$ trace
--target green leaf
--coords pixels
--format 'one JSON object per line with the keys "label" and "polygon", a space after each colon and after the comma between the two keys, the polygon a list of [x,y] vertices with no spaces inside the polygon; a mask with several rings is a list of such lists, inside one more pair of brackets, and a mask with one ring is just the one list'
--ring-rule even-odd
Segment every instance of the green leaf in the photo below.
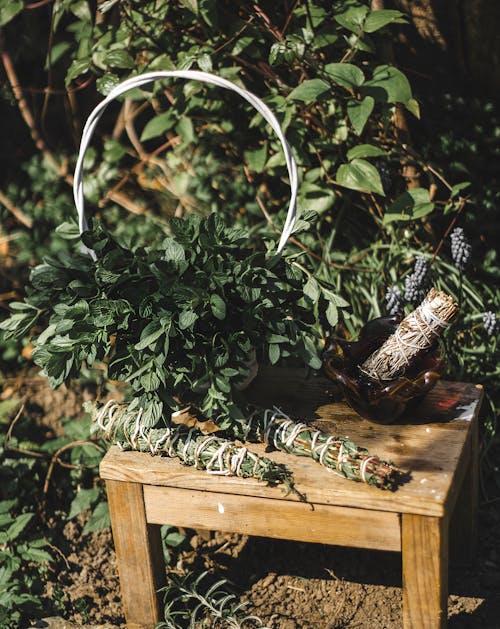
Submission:
{"label": "green leaf", "polygon": [[305,361],[307,365],[313,369],[320,369],[322,366],[322,362],[319,356],[317,348],[312,338],[308,336],[303,336],[303,348],[299,348],[299,350],[302,349],[302,354]]}
{"label": "green leaf", "polygon": [[0,26],[4,25],[11,21],[14,17],[22,11],[24,7],[24,3],[20,0],[3,0],[0,4]]}
{"label": "green leaf", "polygon": [[260,147],[256,149],[252,150],[248,150],[244,152],[244,156],[245,160],[253,171],[257,173],[262,173],[265,167],[266,162],[268,153],[268,147],[267,142]]}
{"label": "green leaf", "polygon": [[278,361],[280,357],[280,346],[277,344],[271,343],[269,346],[268,350],[269,360],[271,364],[272,365],[276,364]]}
{"label": "green leaf", "polygon": [[312,303],[316,303],[319,298],[320,294],[320,289],[317,280],[311,276],[307,281],[303,288],[304,295],[309,298]]}
{"label": "green leaf", "polygon": [[87,0],[72,0],[69,4],[69,9],[80,21],[85,22],[92,22],[92,17],[89,5]]}
{"label": "green leaf", "polygon": [[[450,193],[451,198],[455,198],[461,191],[467,188],[471,185],[471,182],[465,181],[467,182],[462,182],[454,185],[451,190]],[[10,305],[12,309],[12,304],[10,304]]]}
{"label": "green leaf", "polygon": [[34,516],[34,513],[25,513],[17,516],[13,523],[6,532],[7,539],[10,541],[16,540]]}
{"label": "green leaf", "polygon": [[201,70],[207,72],[212,72],[213,68],[212,60],[209,54],[205,53],[204,53],[198,57],[197,60],[198,65]]}
{"label": "green leaf", "polygon": [[67,52],[72,48],[72,44],[67,41],[61,41],[51,47],[47,56],[45,64],[44,69],[47,70],[52,66],[56,64],[60,59],[64,58]]}
{"label": "green leaf", "polygon": [[148,324],[143,330],[140,337],[140,341],[134,345],[136,350],[140,351],[148,347],[154,343],[164,332],[161,322],[157,318]]}
{"label": "green leaf", "polygon": [[226,315],[226,305],[224,301],[220,296],[216,294],[212,294],[210,297],[210,306],[213,314],[217,319],[221,320],[225,319]]}
{"label": "green leaf", "polygon": [[72,519],[81,513],[91,508],[94,503],[99,499],[99,488],[92,488],[90,489],[80,489],[75,496],[71,504],[68,519]]}
{"label": "green leaf", "polygon": [[80,238],[80,233],[78,225],[76,222],[71,222],[67,221],[57,226],[55,231],[60,237],[66,240],[75,240]]}
{"label": "green leaf", "polygon": [[355,132],[358,136],[362,133],[367,121],[373,110],[375,101],[373,97],[367,96],[360,101],[358,100],[349,100],[347,104],[347,114]]}
{"label": "green leaf", "polygon": [[381,9],[377,10],[371,11],[366,18],[364,25],[364,32],[371,33],[376,31],[391,23],[407,23],[404,14],[399,11],[390,9]]}
{"label": "green leaf", "polygon": [[179,314],[179,327],[182,331],[193,326],[193,325],[199,317],[194,311],[188,311],[184,311]]}
{"label": "green leaf", "polygon": [[[84,528],[81,534],[88,534],[88,533],[101,530],[110,526],[110,520],[108,502],[100,502],[95,508],[92,514],[86,523]],[[130,523],[131,527],[134,523]]]}
{"label": "green leaf", "polygon": [[386,225],[392,222],[401,221],[407,221],[420,218],[432,212],[434,208],[434,204],[430,199],[429,190],[421,188],[415,188],[407,191],[397,198],[391,206],[386,211],[383,221]]}
{"label": "green leaf", "polygon": [[120,0],[106,0],[100,4],[98,9],[100,13],[105,13],[111,10]]}
{"label": "green leaf", "polygon": [[8,424],[13,416],[14,412],[21,406],[23,400],[16,398],[11,398],[4,400],[0,401],[0,424]]}
{"label": "green leaf", "polygon": [[411,113],[418,119],[420,119],[420,108],[419,104],[417,100],[413,98],[410,98],[409,100],[404,103],[407,110]]}
{"label": "green leaf", "polygon": [[410,84],[405,75],[399,70],[393,66],[387,65],[380,65],[374,69],[373,77],[362,86],[362,93],[373,97],[376,101],[394,103],[398,102],[405,103],[409,101],[412,97],[412,92]]}
{"label": "green leaf", "polygon": [[361,86],[365,80],[365,77],[363,72],[358,66],[347,63],[331,63],[325,66],[325,70],[332,78],[336,83],[346,88],[351,89]]}
{"label": "green leaf", "polygon": [[181,118],[176,126],[176,130],[184,142],[190,143],[194,141],[195,137],[194,127],[192,121],[187,115]]}
{"label": "green leaf", "polygon": [[90,67],[90,63],[89,59],[76,59],[71,64],[66,75],[65,82],[66,86],[69,86],[72,80],[82,75],[89,71]]}
{"label": "green leaf", "polygon": [[331,290],[325,287],[322,287],[322,291],[325,298],[329,301],[335,304],[337,307],[342,308],[349,307],[350,303]]}
{"label": "green leaf", "polygon": [[187,8],[187,9],[195,15],[198,16],[199,12],[198,0],[181,0],[180,4]]}
{"label": "green leaf", "polygon": [[166,237],[162,243],[163,247],[163,253],[162,258],[166,261],[180,262],[184,261],[186,257],[184,249],[182,245],[178,243],[175,239],[171,237]]}
{"label": "green leaf", "polygon": [[166,525],[161,527],[161,535],[164,542],[168,547],[174,548],[179,546],[186,540],[186,536],[181,533],[176,527]]}
{"label": "green leaf", "polygon": [[306,103],[313,102],[321,95],[330,90],[329,84],[321,79],[315,78],[317,79],[305,80],[299,85],[288,95],[288,99],[300,100]]}
{"label": "green leaf", "polygon": [[135,64],[133,59],[127,51],[123,49],[116,49],[114,50],[110,50],[105,56],[105,62],[108,66],[113,67],[124,69],[128,69],[133,68]]}
{"label": "green leaf", "polygon": [[347,157],[349,161],[359,158],[363,158],[384,156],[388,153],[379,147],[369,144],[362,144],[354,147],[350,149],[347,153]]}
{"label": "green leaf", "polygon": [[115,88],[120,82],[120,80],[118,76],[110,72],[107,72],[96,80],[96,86],[99,92],[105,96]]}
{"label": "green leaf", "polygon": [[338,322],[338,309],[336,305],[332,302],[330,302],[326,310],[326,317],[328,321],[328,322],[332,327],[332,328],[336,326]]}
{"label": "green leaf", "polygon": [[52,556],[46,551],[35,547],[29,546],[26,551],[23,552],[22,555],[23,560],[41,563],[52,561]]}
{"label": "green leaf", "polygon": [[145,126],[141,134],[140,140],[143,142],[157,137],[172,129],[175,123],[175,118],[170,110],[160,114],[151,119]]}
{"label": "green leaf", "polygon": [[336,175],[336,179],[339,184],[350,189],[362,191],[369,191],[374,192],[383,196],[385,195],[379,173],[373,165],[362,159],[353,159],[350,163],[341,165],[337,171]]}
{"label": "green leaf", "polygon": [[351,31],[357,33],[359,33],[363,28],[366,17],[369,12],[369,8],[366,6],[352,6],[342,13],[334,14],[334,20],[342,26]]}

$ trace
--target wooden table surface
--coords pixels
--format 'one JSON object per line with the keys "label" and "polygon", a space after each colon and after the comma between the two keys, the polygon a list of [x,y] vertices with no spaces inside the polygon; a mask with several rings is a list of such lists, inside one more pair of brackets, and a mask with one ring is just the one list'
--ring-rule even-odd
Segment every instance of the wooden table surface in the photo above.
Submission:
{"label": "wooden table surface", "polygon": [[[249,396],[260,404],[269,407],[276,405],[295,419],[308,422],[330,434],[348,437],[358,445],[367,448],[371,454],[392,462],[402,470],[409,473],[409,479],[393,492],[344,479],[310,459],[276,451],[268,452],[263,444],[250,444],[249,449],[284,464],[292,471],[296,487],[307,497],[307,501],[319,505],[333,505],[400,513],[441,516],[454,505],[456,489],[470,458],[471,422],[476,421],[482,396],[482,388],[478,385],[440,381],[420,405],[394,425],[380,425],[361,418],[343,402],[336,401],[334,385],[323,377],[307,377],[301,369],[263,369],[249,391]],[[286,495],[280,486],[272,487],[256,480],[212,475],[194,468],[180,465],[178,460],[135,452],[123,452],[113,446],[101,464],[101,475],[105,480],[131,481],[149,485],[295,501],[300,499],[294,494]]]}

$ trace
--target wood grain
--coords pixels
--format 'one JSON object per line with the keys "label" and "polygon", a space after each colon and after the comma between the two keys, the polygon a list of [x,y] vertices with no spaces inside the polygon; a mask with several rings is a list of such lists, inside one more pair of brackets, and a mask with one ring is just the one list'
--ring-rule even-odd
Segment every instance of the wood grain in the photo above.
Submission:
{"label": "wood grain", "polygon": [[154,486],[144,486],[144,497],[148,522],[200,529],[215,530],[336,545],[397,551],[401,551],[400,520],[398,514],[343,507],[325,506],[263,498]]}
{"label": "wood grain", "polygon": [[141,484],[108,480],[106,484],[110,511],[114,544],[116,550],[122,598],[128,629],[153,629],[160,618],[161,598],[157,591],[165,584],[165,570],[159,525],[147,524]]}
{"label": "wood grain", "polygon": [[[302,370],[264,370],[250,392],[252,398],[267,406],[277,403],[294,418],[308,421],[328,433],[349,437],[360,446],[368,448],[370,452],[390,461],[411,475],[410,480],[391,493],[341,478],[310,459],[297,457],[281,452],[267,453],[263,444],[250,444],[250,449],[285,465],[292,471],[297,488],[313,503],[404,513],[443,516],[455,500],[463,474],[464,449],[470,428],[476,423],[483,389],[474,385],[440,381],[420,406],[395,425],[379,425],[362,419],[343,402],[335,402],[333,384],[320,377],[306,379]],[[285,500],[299,500],[295,495],[285,495],[280,487],[270,487],[255,480],[209,475],[202,471],[182,466],[175,460],[111,448],[101,464],[101,476],[106,479],[132,481],[147,484]]]}
{"label": "wood grain", "polygon": [[445,629],[447,622],[448,568],[448,544],[447,519],[408,514],[402,514],[402,554],[403,576],[403,629]]}

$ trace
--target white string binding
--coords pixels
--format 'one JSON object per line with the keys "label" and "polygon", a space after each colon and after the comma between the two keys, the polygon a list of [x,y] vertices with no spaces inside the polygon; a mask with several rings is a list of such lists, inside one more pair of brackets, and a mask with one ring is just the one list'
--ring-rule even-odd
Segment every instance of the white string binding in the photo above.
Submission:
{"label": "white string binding", "polygon": [[[179,78],[187,80],[194,80],[215,85],[235,92],[252,105],[263,117],[271,127],[278,137],[281,143],[285,158],[291,191],[288,211],[276,252],[281,253],[294,228],[296,216],[296,206],[298,187],[298,175],[296,163],[290,147],[274,114],[258,97],[224,78],[205,72],[193,70],[177,70],[175,71],[165,71],[149,72],[127,79],[113,89],[93,110],[87,120],[83,130],[77,162],[75,167],[73,191],[75,204],[78,213],[80,234],[88,229],[88,224],[84,210],[83,169],[85,155],[97,124],[111,102],[128,91],[158,80],[168,78]],[[96,255],[92,250],[84,249],[95,261]]]}
{"label": "white string binding", "polygon": [[377,459],[377,457],[367,457],[362,463],[360,467],[360,471],[361,479],[366,483],[368,482],[366,478],[366,474],[367,466],[368,466],[370,462],[378,460]]}
{"label": "white string binding", "polygon": [[417,309],[421,316],[423,320],[427,323],[430,321],[432,321],[442,328],[446,328],[449,324],[449,321],[447,321],[438,316],[432,309],[428,303],[427,304],[423,304]]}

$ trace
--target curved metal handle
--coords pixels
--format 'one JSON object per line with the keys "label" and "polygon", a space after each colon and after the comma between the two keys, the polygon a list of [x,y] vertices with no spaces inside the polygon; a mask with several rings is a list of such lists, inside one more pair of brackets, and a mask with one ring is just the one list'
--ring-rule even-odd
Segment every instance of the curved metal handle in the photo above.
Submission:
{"label": "curved metal handle", "polygon": [[87,229],[88,225],[84,210],[83,175],[83,164],[86,151],[91,140],[97,123],[110,103],[115,99],[128,91],[159,79],[168,78],[180,78],[188,80],[194,80],[215,85],[236,92],[256,109],[270,125],[280,140],[284,153],[290,182],[291,194],[287,215],[277,249],[277,254],[282,251],[294,227],[296,215],[296,205],[298,186],[298,176],[296,163],[291,150],[276,118],[272,112],[257,96],[239,87],[228,80],[206,72],[191,70],[183,71],[163,71],[151,72],[127,79],[113,89],[103,101],[96,106],[88,118],[83,130],[78,157],[75,169],[73,190],[75,203],[78,214],[80,233]]}

